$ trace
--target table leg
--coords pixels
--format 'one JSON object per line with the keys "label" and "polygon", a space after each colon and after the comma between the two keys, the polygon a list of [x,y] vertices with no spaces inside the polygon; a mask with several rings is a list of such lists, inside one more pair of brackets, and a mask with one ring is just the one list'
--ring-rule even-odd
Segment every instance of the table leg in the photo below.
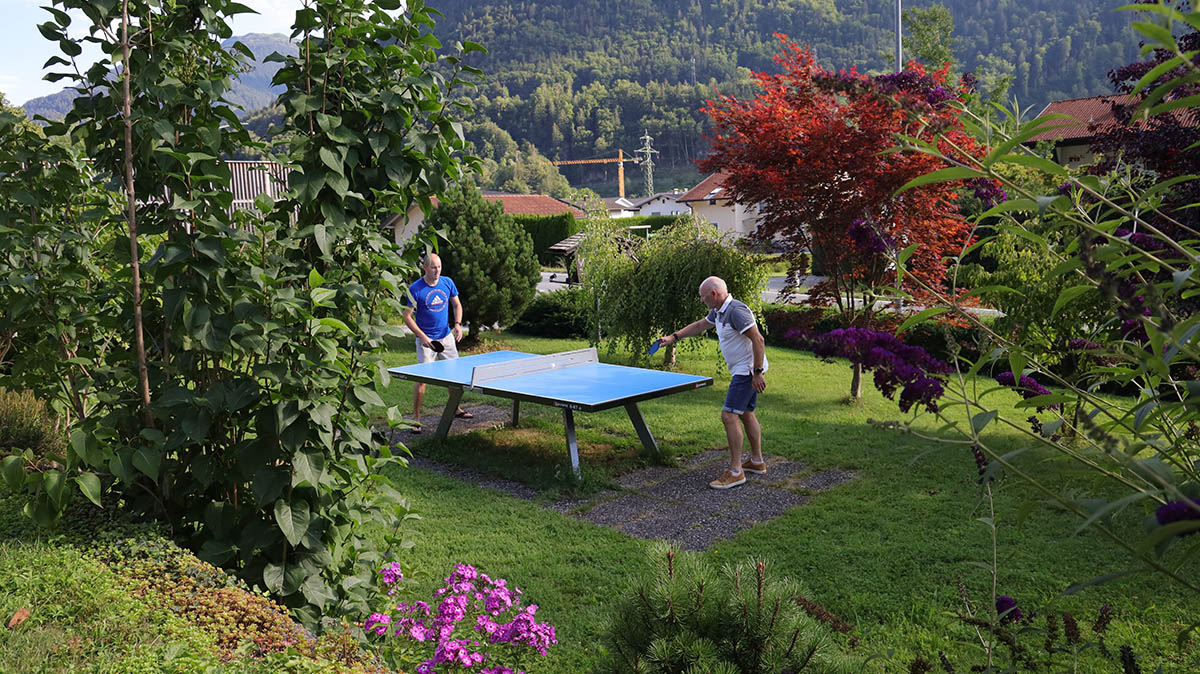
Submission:
{"label": "table leg", "polygon": [[519,420],[520,401],[518,399],[514,399],[512,409],[512,427],[518,426]]}
{"label": "table leg", "polygon": [[463,389],[460,387],[448,387],[449,398],[438,427],[436,437],[439,439],[445,439],[451,427],[457,409],[463,395]]}
{"label": "table leg", "polygon": [[645,449],[655,458],[661,458],[660,451],[654,438],[646,425],[643,417],[636,403],[627,403],[625,407],[632,423]]}
{"label": "table leg", "polygon": [[563,408],[563,412],[567,444],[574,476],[577,480],[581,480],[581,474],[573,413],[569,408]]}

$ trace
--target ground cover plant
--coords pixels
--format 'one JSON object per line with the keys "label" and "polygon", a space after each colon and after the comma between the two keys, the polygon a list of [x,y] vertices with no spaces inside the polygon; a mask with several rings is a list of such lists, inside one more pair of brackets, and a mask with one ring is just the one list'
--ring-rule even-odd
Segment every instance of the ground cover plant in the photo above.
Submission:
{"label": "ground cover plant", "polygon": [[0,612],[6,627],[0,631],[0,669],[7,673],[66,672],[214,674],[218,672],[265,673],[380,674],[384,671],[353,635],[353,625],[338,626],[318,638],[296,622],[281,605],[179,547],[154,526],[133,524],[116,512],[76,506],[68,509],[56,532],[47,532],[19,513],[20,500],[0,486]]}
{"label": "ground cover plant", "polygon": [[[1030,500],[1037,495],[1027,485],[993,467],[994,513],[989,512],[976,461],[968,446],[941,444],[867,423],[900,416],[895,404],[869,389],[861,406],[845,405],[844,362],[827,363],[799,351],[770,347],[771,375],[759,411],[767,454],[787,457],[807,466],[803,475],[826,469],[850,469],[857,474],[851,483],[812,496],[806,505],[707,549],[703,557],[716,565],[756,556],[811,589],[807,598],[852,627],[838,646],[873,656],[893,652],[887,671],[903,671],[918,656],[936,664],[939,650],[963,671],[982,660],[974,629],[957,616],[965,613],[958,578],[978,615],[992,610],[992,568],[998,569],[997,594],[1013,597],[1026,614],[1071,613],[1080,624],[1091,625],[1106,604],[1115,615],[1105,640],[1111,650],[1130,645],[1144,670],[1185,671],[1200,665],[1195,641],[1176,647],[1175,636],[1191,619],[1191,603],[1142,574],[1063,595],[1072,584],[1104,574],[1122,559],[1095,531],[1081,531],[1073,516]],[[442,579],[431,571],[466,559],[490,574],[518,580],[543,618],[556,626],[560,646],[547,657],[545,672],[585,671],[595,663],[611,598],[650,572],[643,541],[559,515],[536,504],[410,467],[394,476],[423,518],[417,525],[421,541],[405,559],[406,568],[425,569],[413,582],[430,590]],[[504,429],[414,444],[416,455],[453,462],[532,484],[549,500],[563,495],[566,456],[558,411],[524,406],[518,442]],[[724,446],[717,415],[724,388],[715,342],[680,360],[681,370],[719,378],[716,386],[640,404],[648,423],[668,455],[683,457]],[[638,441],[623,414],[606,412],[576,416],[584,470],[583,495],[604,487],[611,476],[645,464]],[[1050,454],[1033,453],[1047,482],[1063,489],[1103,488],[1095,477]],[[549,340],[506,334],[497,346],[534,353],[549,353],[585,346],[580,340]],[[1130,537],[1143,530],[1140,512],[1113,513],[1112,526]],[[1091,671],[1121,671],[1094,647],[1083,652]],[[403,406],[407,386],[390,386],[382,395]],[[387,357],[390,365],[413,363],[413,353],[398,350]],[[1011,412],[1021,399],[1015,392],[1000,392],[1002,408]],[[1003,448],[1018,449],[1021,438],[1015,432],[1001,436]],[[467,392],[466,406],[496,402]],[[1022,636],[1040,649],[1045,637]],[[604,358],[615,363],[630,356],[618,353]],[[432,405],[445,393],[429,389]],[[991,517],[995,530],[976,520]]]}

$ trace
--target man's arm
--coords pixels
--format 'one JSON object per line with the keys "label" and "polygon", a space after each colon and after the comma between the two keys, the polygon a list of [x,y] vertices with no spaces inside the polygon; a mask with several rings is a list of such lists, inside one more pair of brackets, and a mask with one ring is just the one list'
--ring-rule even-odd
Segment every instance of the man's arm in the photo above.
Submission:
{"label": "man's arm", "polygon": [[752,384],[756,391],[762,393],[766,387],[765,378],[761,370],[765,361],[765,339],[755,324],[750,326],[743,334],[750,339],[752,344],[753,370]]}
{"label": "man's arm", "polygon": [[458,295],[451,296],[451,303],[453,310],[454,319],[452,329],[455,341],[457,342],[461,341],[462,335],[462,329],[461,325],[463,312],[462,305]]}
{"label": "man's arm", "polygon": [[433,348],[429,339],[417,325],[414,316],[414,309],[411,307],[405,307],[403,314],[403,319],[405,324],[409,329],[421,342],[426,348]]}
{"label": "man's arm", "polygon": [[661,339],[661,343],[665,345],[673,344],[684,338],[700,334],[714,326],[705,318],[694,322],[688,325],[671,335],[665,336]]}

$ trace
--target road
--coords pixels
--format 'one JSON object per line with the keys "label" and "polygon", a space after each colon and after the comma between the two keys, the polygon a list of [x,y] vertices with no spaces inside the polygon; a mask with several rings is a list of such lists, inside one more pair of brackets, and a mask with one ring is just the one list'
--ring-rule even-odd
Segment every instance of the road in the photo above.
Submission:
{"label": "road", "polygon": [[[537,286],[538,292],[547,292],[567,287],[564,281],[565,273],[561,272],[555,273],[542,271],[541,279]],[[779,291],[784,285],[785,277],[781,276],[768,278],[767,288],[762,295],[763,302],[775,302]],[[810,287],[822,278],[813,276],[805,278],[804,287]],[[796,302],[807,299],[807,295],[800,294],[793,297]]]}

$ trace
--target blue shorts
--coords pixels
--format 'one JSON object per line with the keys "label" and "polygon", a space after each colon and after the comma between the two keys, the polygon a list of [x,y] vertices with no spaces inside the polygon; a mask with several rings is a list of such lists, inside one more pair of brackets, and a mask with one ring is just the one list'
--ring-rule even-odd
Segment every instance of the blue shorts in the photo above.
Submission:
{"label": "blue shorts", "polygon": [[739,415],[755,409],[757,400],[757,392],[752,385],[752,375],[733,375],[724,403],[723,410]]}

